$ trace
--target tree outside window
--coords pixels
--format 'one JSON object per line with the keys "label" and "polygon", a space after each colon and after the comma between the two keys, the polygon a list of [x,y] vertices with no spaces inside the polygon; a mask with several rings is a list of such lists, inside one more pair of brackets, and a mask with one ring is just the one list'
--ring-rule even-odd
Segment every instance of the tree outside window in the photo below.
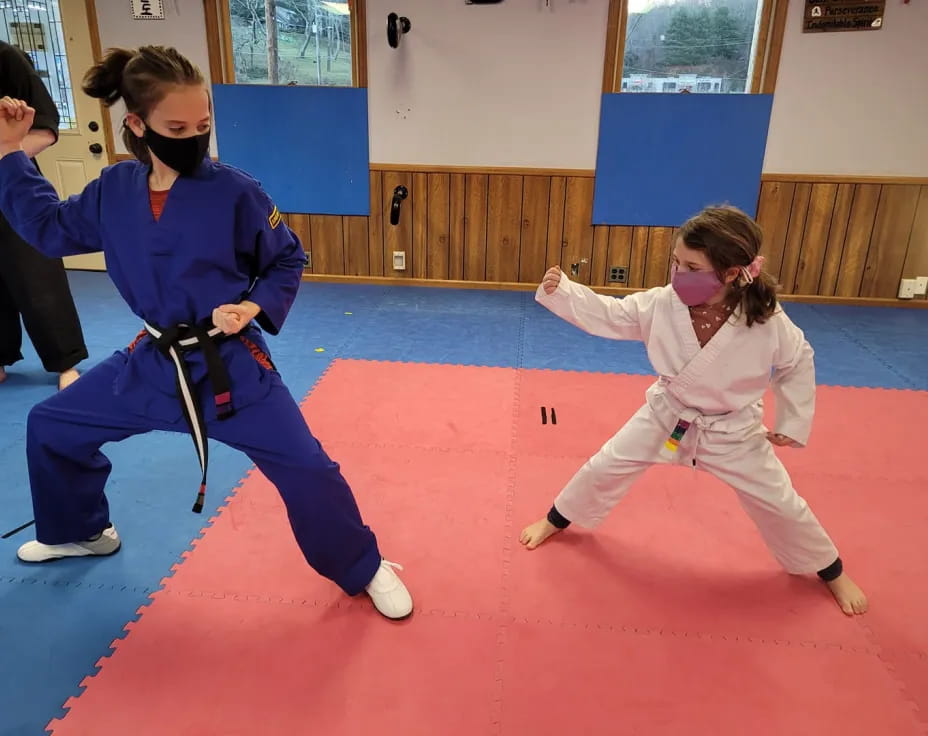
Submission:
{"label": "tree outside window", "polygon": [[750,76],[755,39],[758,29],[758,0],[628,0],[629,6],[622,84],[622,91],[636,92],[743,93],[750,90]]}
{"label": "tree outside window", "polygon": [[229,4],[235,83],[244,84],[339,86],[352,86],[351,10],[349,0],[228,0]]}

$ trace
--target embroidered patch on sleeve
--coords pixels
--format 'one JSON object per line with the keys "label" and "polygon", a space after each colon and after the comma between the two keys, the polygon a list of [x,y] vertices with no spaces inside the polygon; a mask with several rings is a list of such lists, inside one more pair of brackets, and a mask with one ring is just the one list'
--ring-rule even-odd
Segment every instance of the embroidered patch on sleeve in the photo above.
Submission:
{"label": "embroidered patch on sleeve", "polygon": [[276,227],[280,224],[281,220],[281,215],[277,207],[274,206],[273,210],[269,216],[268,221],[272,229],[276,229]]}

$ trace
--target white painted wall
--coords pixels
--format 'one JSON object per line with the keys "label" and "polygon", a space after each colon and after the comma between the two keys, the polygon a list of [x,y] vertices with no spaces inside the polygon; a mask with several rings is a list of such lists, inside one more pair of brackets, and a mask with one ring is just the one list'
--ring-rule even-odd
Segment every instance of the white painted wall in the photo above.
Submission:
{"label": "white painted wall", "polygon": [[765,172],[905,176],[928,176],[928,1],[913,0],[907,5],[901,0],[888,0],[883,29],[878,31],[811,34],[801,33],[803,0],[792,0],[790,5],[765,160]]}
{"label": "white painted wall", "polygon": [[[461,0],[367,0],[371,158],[378,163],[435,164],[471,166],[513,166],[591,169],[595,167],[608,0],[508,0],[496,6],[467,5]],[[387,46],[386,17],[391,10],[410,18],[412,29],[396,50]]]}

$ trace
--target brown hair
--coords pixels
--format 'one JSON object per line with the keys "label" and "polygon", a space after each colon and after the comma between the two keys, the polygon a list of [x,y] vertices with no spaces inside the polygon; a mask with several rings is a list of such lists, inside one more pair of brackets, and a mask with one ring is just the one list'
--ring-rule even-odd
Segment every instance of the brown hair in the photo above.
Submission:
{"label": "brown hair", "polygon": [[[723,206],[707,208],[684,224],[678,234],[686,246],[692,249],[704,251],[719,278],[724,281],[724,273],[733,267],[748,267],[758,255],[763,241],[763,233],[758,224],[745,213],[735,207]],[[763,323],[776,312],[778,284],[770,275],[763,271],[749,284],[744,284],[739,276],[732,284],[732,297],[740,302],[749,327],[755,323]]]}
{"label": "brown hair", "polygon": [[[151,111],[168,93],[173,86],[204,84],[204,79],[200,70],[174,48],[148,45],[134,50],[116,48],[108,49],[102,60],[89,69],[84,77],[82,85],[83,91],[90,96],[101,100],[106,107],[110,107],[120,99],[124,100],[128,112],[133,113],[146,121]],[[133,133],[124,121],[122,135],[127,149],[139,160],[145,163],[151,163],[149,151],[144,141]]]}

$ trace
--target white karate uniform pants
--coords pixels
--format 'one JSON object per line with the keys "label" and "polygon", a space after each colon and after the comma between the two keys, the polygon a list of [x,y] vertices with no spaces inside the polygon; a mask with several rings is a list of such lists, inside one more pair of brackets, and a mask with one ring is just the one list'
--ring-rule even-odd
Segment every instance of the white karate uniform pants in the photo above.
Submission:
{"label": "white karate uniform pants", "polygon": [[[734,489],[742,506],[755,523],[772,554],[787,572],[794,574],[811,574],[827,568],[838,558],[838,551],[804,499],[797,493],[784,466],[778,459],[762,425],[747,430],[731,434],[702,430],[692,425],[684,437],[678,452],[690,462],[694,456],[697,468],[710,473]],[[651,466],[662,461],[659,452],[670,433],[657,418],[650,406],[646,405],[579,470],[557,497],[554,507],[566,518],[582,527],[593,528],[600,524],[625,495],[635,481]]]}

